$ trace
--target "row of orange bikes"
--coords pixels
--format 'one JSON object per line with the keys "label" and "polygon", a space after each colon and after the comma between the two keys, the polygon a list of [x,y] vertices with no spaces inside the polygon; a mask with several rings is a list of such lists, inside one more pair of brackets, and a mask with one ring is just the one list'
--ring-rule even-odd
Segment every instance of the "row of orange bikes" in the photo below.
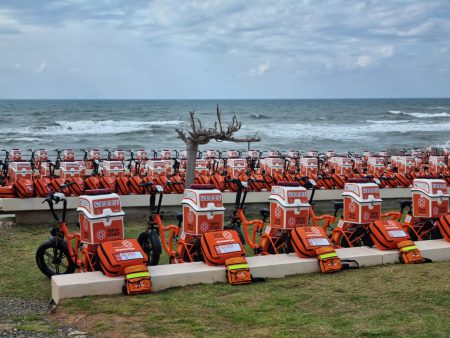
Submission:
{"label": "row of orange bikes", "polygon": [[[210,150],[197,156],[195,171],[195,184],[211,184],[220,191],[237,191],[239,187],[235,180],[249,182],[249,191],[269,191],[273,185],[283,182],[297,182],[304,187],[308,178],[315,180],[318,189],[343,189],[345,182],[353,178],[366,178],[382,187],[411,187],[414,178],[426,175],[442,178],[450,184],[449,149],[438,149],[428,148],[399,151],[394,155],[384,151],[375,154],[371,152],[340,154],[330,151],[323,154],[313,150],[303,154],[298,151],[290,151],[286,154],[274,151],[260,151],[252,150],[245,152],[231,150],[223,153],[215,150]],[[19,149],[3,150],[3,157],[0,161],[0,198],[14,198],[45,197],[51,192],[62,192],[67,196],[81,196],[85,190],[108,189],[120,195],[149,193],[140,184],[148,182],[165,187],[165,193],[183,193],[186,164],[186,152],[182,152],[166,150],[149,152],[145,150],[129,151],[119,150],[83,150],[78,159],[73,149],[55,150],[52,162],[49,158],[49,153],[46,149],[26,150],[27,156]],[[178,183],[175,185],[165,184],[169,181]],[[72,183],[62,191],[61,186]]]}
{"label": "row of orange bikes", "polygon": [[[66,198],[62,192],[51,192],[45,200],[49,205],[57,224],[51,231],[51,239],[39,247],[36,253],[37,265],[46,276],[67,273],[100,270],[107,276],[117,276],[125,273],[127,267],[137,264],[157,265],[164,249],[171,264],[203,261],[209,265],[225,265],[229,284],[245,284],[253,281],[246,257],[245,243],[252,250],[254,255],[272,255],[294,253],[300,257],[316,258],[321,271],[327,273],[358,267],[357,262],[341,259],[335,249],[364,246],[373,246],[380,250],[398,250],[400,262],[407,264],[430,262],[421,253],[416,245],[416,241],[443,239],[450,242],[450,222],[448,186],[445,180],[424,175],[413,179],[411,190],[411,199],[399,201],[399,211],[383,213],[379,185],[366,178],[349,178],[344,187],[341,200],[333,202],[334,214],[317,216],[313,208],[314,193],[319,186],[313,178],[305,180],[302,187],[299,182],[279,182],[271,187],[268,202],[270,208],[260,210],[261,219],[247,219],[245,204],[247,194],[254,179],[243,181],[236,179],[231,180],[237,187],[234,209],[227,216],[223,203],[221,191],[211,184],[194,184],[184,190],[181,206],[182,213],[177,214],[178,224],[164,225],[161,209],[165,188],[182,184],[167,180],[163,186],[149,181],[139,185],[149,193],[149,215],[147,224],[136,240],[124,237],[123,213],[119,195],[108,190],[90,190],[78,198],[79,232],[69,233],[65,222]],[[54,203],[63,202],[62,218],[57,215]]]}

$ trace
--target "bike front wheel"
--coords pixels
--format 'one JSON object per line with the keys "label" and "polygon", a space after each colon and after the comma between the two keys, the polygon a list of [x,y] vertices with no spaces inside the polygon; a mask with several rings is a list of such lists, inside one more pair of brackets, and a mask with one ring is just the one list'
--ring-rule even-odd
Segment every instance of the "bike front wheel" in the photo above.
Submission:
{"label": "bike front wheel", "polygon": [[45,275],[50,278],[55,275],[69,274],[74,272],[76,268],[76,264],[72,261],[66,242],[62,240],[58,241],[51,240],[43,244],[37,249],[36,254],[36,262],[41,272]]}

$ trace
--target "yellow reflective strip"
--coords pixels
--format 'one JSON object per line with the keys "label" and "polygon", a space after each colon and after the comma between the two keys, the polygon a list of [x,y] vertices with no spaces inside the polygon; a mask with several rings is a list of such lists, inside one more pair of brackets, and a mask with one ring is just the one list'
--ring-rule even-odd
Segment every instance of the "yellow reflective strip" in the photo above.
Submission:
{"label": "yellow reflective strip", "polygon": [[334,253],[330,253],[324,254],[317,256],[321,259],[325,259],[330,258],[337,257],[337,255],[334,251]]}
{"label": "yellow reflective strip", "polygon": [[410,251],[418,248],[414,245],[413,245],[411,246],[404,247],[400,249],[402,252],[405,251]]}
{"label": "yellow reflective strip", "polygon": [[249,265],[247,264],[238,264],[236,265],[232,265],[228,266],[229,271],[230,270],[243,269],[249,269]]}
{"label": "yellow reflective strip", "polygon": [[144,277],[150,277],[150,273],[148,272],[140,272],[138,273],[134,273],[126,275],[127,280],[128,279]]}

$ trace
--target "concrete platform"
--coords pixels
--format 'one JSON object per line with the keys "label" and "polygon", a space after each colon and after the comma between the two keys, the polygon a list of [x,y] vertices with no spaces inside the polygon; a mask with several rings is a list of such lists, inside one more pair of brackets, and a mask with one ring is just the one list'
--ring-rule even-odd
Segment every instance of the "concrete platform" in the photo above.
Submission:
{"label": "concrete platform", "polygon": [[[21,198],[0,198],[0,211],[8,212],[42,210],[47,210],[48,206],[42,203],[44,198],[34,197],[36,198],[19,199]],[[149,195],[120,195],[123,208],[134,207],[147,207],[149,203]],[[393,189],[381,189],[381,197],[387,199],[410,198],[412,193],[409,188],[397,188]],[[316,190],[314,200],[317,201],[327,201],[341,199],[343,190]],[[261,192],[249,192],[246,199],[246,203],[268,203],[269,192],[265,191]],[[182,194],[165,194],[162,206],[179,206],[183,196]],[[223,192],[223,200],[224,204],[234,204],[236,194],[232,192]],[[76,209],[77,205],[78,197],[67,197],[68,203],[67,210]],[[308,191],[309,195],[312,191]]]}
{"label": "concrete platform", "polygon": [[[225,270],[223,266],[211,267],[199,262],[174,265],[164,265],[148,267],[152,277],[153,291],[160,291],[168,288],[199,284],[210,284],[218,282],[226,282]],[[52,277],[51,283],[53,300],[57,303],[62,299],[99,295],[109,295],[122,293],[123,277],[109,278],[98,272],[91,272]],[[294,254],[284,255],[256,256],[247,258],[253,277],[274,278],[281,278],[291,275],[319,272],[319,267],[315,258],[299,258]],[[359,248],[346,248],[337,250],[338,256],[342,259],[356,260],[361,267],[399,263],[399,251],[381,251],[374,248],[361,247]],[[443,240],[415,242],[424,257],[437,261],[450,260],[450,243]]]}
{"label": "concrete platform", "polygon": [[[52,222],[53,218],[48,210],[47,204],[42,204],[44,198],[32,198],[26,199],[13,198],[9,199],[0,199],[0,213],[16,214],[16,224],[42,224]],[[130,220],[143,219],[148,212],[149,199],[149,195],[125,195],[121,196],[122,206],[126,214],[126,219]],[[317,190],[314,198],[316,210],[323,213],[329,213],[333,211],[329,201],[338,200],[342,200],[342,190]],[[410,189],[402,188],[397,188],[393,189],[381,189],[381,196],[384,200],[384,208],[393,209],[399,207],[394,200],[399,199],[410,198],[411,194]],[[267,207],[268,203],[269,192],[249,192],[246,199],[246,206],[250,213],[256,212],[263,207]],[[164,196],[162,207],[165,211],[179,211],[183,194],[168,194]],[[68,197],[68,221],[76,221],[77,217],[75,210],[78,202],[78,197]],[[231,211],[234,203],[236,194],[231,192],[225,192],[223,195],[223,200],[227,209]],[[62,208],[59,204],[55,209]]]}

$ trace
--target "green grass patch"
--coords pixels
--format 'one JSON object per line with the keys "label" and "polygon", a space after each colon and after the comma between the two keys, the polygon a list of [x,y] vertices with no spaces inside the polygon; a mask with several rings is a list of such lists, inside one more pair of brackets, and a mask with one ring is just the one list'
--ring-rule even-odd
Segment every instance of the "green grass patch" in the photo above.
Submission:
{"label": "green grass patch", "polygon": [[[448,320],[448,305],[450,301],[449,271],[450,262],[409,266],[401,265],[367,268],[330,275],[315,274],[294,276],[241,287],[233,287],[225,284],[203,285],[171,289],[158,293],[136,297],[95,297],[67,300],[63,302],[60,316],[83,314],[83,318],[91,318],[93,326],[87,329],[95,331],[95,321],[101,318],[110,322],[112,332],[148,332],[157,335],[173,336],[182,335],[202,336],[206,335],[232,337],[237,335],[260,336],[378,336],[449,336],[450,324]],[[114,318],[128,318],[128,321],[115,325]],[[393,277],[387,282],[384,277],[388,274]]]}
{"label": "green grass patch", "polygon": [[[54,332],[54,326],[71,326],[95,336],[218,336],[225,337],[248,336],[256,337],[313,336],[336,336],[383,337],[416,336],[449,337],[450,333],[449,307],[450,303],[450,262],[437,262],[432,264],[414,265],[391,265],[347,271],[330,275],[312,274],[269,280],[264,283],[233,287],[225,284],[202,285],[171,289],[153,294],[129,297],[120,295],[107,297],[89,297],[62,301],[55,314],[50,316],[29,314],[11,319],[16,328],[34,332]],[[37,300],[48,300],[50,296],[50,281],[37,269],[34,256],[36,248],[49,237],[48,226],[20,227],[0,228],[0,296]],[[126,227],[126,236],[136,237],[144,225],[132,224]],[[168,262],[165,253],[161,261]]]}

